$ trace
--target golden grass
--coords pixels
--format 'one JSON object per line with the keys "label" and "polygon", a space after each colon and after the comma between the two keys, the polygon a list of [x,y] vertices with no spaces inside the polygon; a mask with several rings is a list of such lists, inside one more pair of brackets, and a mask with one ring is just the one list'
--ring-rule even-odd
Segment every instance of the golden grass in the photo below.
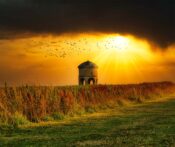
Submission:
{"label": "golden grass", "polygon": [[[37,122],[48,121],[49,124],[51,120],[54,124],[54,119],[62,119],[63,115],[66,119],[73,116],[82,116],[88,113],[92,113],[101,111],[106,109],[110,109],[116,107],[126,106],[132,103],[141,103],[144,101],[153,100],[173,94],[175,90],[175,85],[170,82],[161,82],[159,83],[148,83],[125,85],[107,85],[85,86],[74,86],[60,87],[38,86],[32,86],[10,87],[7,86],[0,88],[0,123],[3,123],[17,125],[23,124],[28,121],[26,121],[26,117],[29,122]],[[14,116],[18,113],[19,118]],[[42,125],[42,123],[39,124]]]}

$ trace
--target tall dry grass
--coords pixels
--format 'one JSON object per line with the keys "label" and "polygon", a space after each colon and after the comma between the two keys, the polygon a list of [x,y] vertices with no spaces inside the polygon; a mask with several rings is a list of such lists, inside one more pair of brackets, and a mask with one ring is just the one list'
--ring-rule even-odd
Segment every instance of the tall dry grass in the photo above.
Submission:
{"label": "tall dry grass", "polygon": [[[175,85],[170,82],[162,82],[158,83],[148,83],[125,85],[107,85],[85,86],[73,86],[59,87],[37,86],[29,86],[13,87],[9,87],[6,85],[0,89],[0,123],[14,124],[17,122],[22,124],[23,122],[28,121],[36,122],[44,120],[51,120],[51,117],[61,119],[66,115],[72,115],[95,111],[97,109],[103,109],[109,107],[114,107],[117,105],[122,105],[123,101],[136,102],[141,102],[147,99],[151,99],[171,94],[175,92]],[[13,121],[15,117],[15,122]]]}

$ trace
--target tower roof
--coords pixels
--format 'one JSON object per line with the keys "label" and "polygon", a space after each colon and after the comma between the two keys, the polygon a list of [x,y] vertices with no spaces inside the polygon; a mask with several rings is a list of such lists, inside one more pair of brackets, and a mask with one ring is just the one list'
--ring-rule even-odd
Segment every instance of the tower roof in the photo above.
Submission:
{"label": "tower roof", "polygon": [[98,68],[98,66],[94,63],[90,61],[87,61],[82,63],[77,67],[80,68]]}

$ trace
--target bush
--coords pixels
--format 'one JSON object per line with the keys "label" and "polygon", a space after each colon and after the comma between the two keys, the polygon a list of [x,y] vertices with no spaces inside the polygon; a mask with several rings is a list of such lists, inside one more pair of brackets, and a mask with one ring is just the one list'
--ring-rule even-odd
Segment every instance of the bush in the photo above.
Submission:
{"label": "bush", "polygon": [[61,113],[60,113],[56,112],[58,113],[53,113],[52,116],[53,119],[56,120],[63,120],[65,118],[63,114]]}
{"label": "bush", "polygon": [[53,117],[49,116],[45,116],[40,120],[45,121],[53,121],[54,120]]}
{"label": "bush", "polygon": [[29,124],[30,123],[25,116],[20,113],[16,112],[15,113],[12,117],[11,120],[11,124],[16,127],[20,126],[18,125],[22,125]]}
{"label": "bush", "polygon": [[96,112],[96,109],[92,107],[88,106],[86,108],[85,106],[85,111],[89,113],[93,113]]}

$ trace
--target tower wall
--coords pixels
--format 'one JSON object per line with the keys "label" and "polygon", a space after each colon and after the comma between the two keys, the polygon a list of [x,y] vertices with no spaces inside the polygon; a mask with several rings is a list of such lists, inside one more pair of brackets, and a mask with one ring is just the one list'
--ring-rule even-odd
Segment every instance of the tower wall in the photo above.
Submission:
{"label": "tower wall", "polygon": [[83,69],[79,69],[79,77],[97,77],[98,73],[97,72],[97,68],[81,68]]}
{"label": "tower wall", "polygon": [[98,83],[98,75],[97,68],[81,68],[83,69],[79,69],[79,85],[86,85],[93,84],[93,85]]}
{"label": "tower wall", "polygon": [[98,83],[98,74],[97,70],[98,68],[96,64],[92,62],[88,61],[87,61],[83,63],[78,66],[79,70],[79,85],[86,85],[93,84],[93,85]]}

